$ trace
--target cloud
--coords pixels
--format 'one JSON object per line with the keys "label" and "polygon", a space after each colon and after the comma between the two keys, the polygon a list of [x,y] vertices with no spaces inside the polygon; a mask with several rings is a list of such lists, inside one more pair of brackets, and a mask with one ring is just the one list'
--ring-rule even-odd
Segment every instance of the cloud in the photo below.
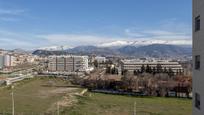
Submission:
{"label": "cloud", "polygon": [[[131,27],[124,29],[124,31],[120,33],[120,35],[113,37],[115,35],[109,36],[101,36],[94,33],[94,35],[89,35],[91,34],[86,35],[78,34],[71,34],[67,33],[61,34],[49,34],[39,35],[38,37],[42,39],[47,40],[49,44],[55,45],[59,45],[57,44],[64,45],[78,46],[81,45],[99,45],[103,43],[108,43],[113,44],[111,43],[119,44],[123,44],[130,43],[134,41],[140,41],[144,40],[145,41],[149,40],[149,41],[153,40],[153,42],[159,42],[164,43],[166,42],[174,44],[191,45],[192,43],[192,39],[191,26],[182,22],[179,21],[175,18],[174,18],[162,21],[158,24],[156,26],[148,27],[141,29],[138,27]],[[130,42],[125,42],[128,41]]]}
{"label": "cloud", "polygon": [[[192,44],[192,40],[188,38],[190,38],[190,36],[186,36],[179,33],[177,34],[169,32],[163,31],[149,31],[145,33],[144,33],[143,37],[134,38],[130,37],[105,37],[101,36],[85,35],[64,34],[55,34],[41,35],[37,37],[41,39],[42,40],[46,40],[48,44],[53,45],[68,45],[72,47],[78,46],[81,45],[88,45],[103,46],[116,45],[117,47],[118,43],[120,45],[126,45],[134,43],[135,43],[136,40],[139,43],[137,44],[143,43],[143,41],[150,43],[160,43],[165,44],[184,45],[190,45]],[[151,37],[144,35],[146,34],[151,34]]]}
{"label": "cloud", "polygon": [[50,34],[46,35],[40,35],[36,37],[47,40],[50,44],[61,44],[63,45],[68,44],[72,46],[85,45],[94,45],[104,42],[108,42],[116,40],[121,40],[122,38],[109,37],[99,36],[89,35],[85,35],[69,34]]}
{"label": "cloud", "polygon": [[97,46],[104,47],[119,46],[133,45],[134,46],[141,46],[155,44],[162,44],[177,45],[191,45],[192,43],[193,42],[189,39],[190,40],[146,40],[148,39],[144,40],[138,39],[137,40],[133,41],[135,40],[131,41],[124,41],[126,40],[122,41],[117,41],[105,43],[100,44]]}
{"label": "cloud", "polygon": [[24,33],[20,33],[8,31],[0,29],[0,48],[6,49],[21,48],[26,48],[31,49],[37,46],[38,48],[38,44],[39,44],[39,46],[43,44],[39,43],[38,42],[39,41],[36,41],[33,37],[33,35],[28,34]]}
{"label": "cloud", "polygon": [[[159,31],[155,32],[151,32],[149,31],[146,33],[157,33],[155,37],[142,37],[138,38],[124,37],[108,37],[92,35],[71,34],[47,34],[39,35],[22,33],[18,33],[0,30],[0,48],[9,49],[17,48],[30,49],[34,49],[47,46],[47,47],[52,46],[62,46],[60,45],[72,47],[83,45],[91,45],[100,46],[105,44],[106,45],[119,44],[123,45],[126,44],[126,45],[134,43],[142,44],[145,40],[145,43],[164,43],[179,45],[190,45],[192,44],[192,40],[187,38],[190,36],[185,36],[179,35],[179,38],[178,36],[174,36],[174,34],[169,32],[163,32],[160,36]],[[172,36],[168,36],[169,34],[173,34]]]}
{"label": "cloud", "polygon": [[155,26],[153,27],[147,27],[143,29],[140,29],[133,27],[128,28],[124,29],[124,32],[127,37],[129,37],[137,39],[145,39],[162,40],[186,40],[191,40],[192,38],[191,25],[185,24],[184,23],[179,21],[175,18],[173,18],[161,22]]}
{"label": "cloud", "polygon": [[25,11],[26,10],[21,10],[17,9],[13,10],[9,9],[0,9],[0,15],[20,15],[24,13]]}
{"label": "cloud", "polygon": [[157,30],[148,30],[150,31],[145,31],[142,33],[154,35],[155,36],[168,35],[170,36],[175,35],[180,35],[183,33],[170,32],[171,31]]}
{"label": "cloud", "polygon": [[190,40],[192,39],[192,35],[190,34],[189,34],[182,32],[167,31],[163,30],[144,30],[140,31],[133,32],[130,34],[131,33],[127,33],[127,31],[125,31],[127,36],[130,38],[134,39],[138,39],[142,40],[140,39],[149,40]]}
{"label": "cloud", "polygon": [[[114,34],[106,36],[105,34],[101,35],[96,33],[88,34],[79,34],[61,33],[57,33],[45,34],[47,33],[39,34],[32,34],[6,31],[2,29],[0,29],[0,47],[3,48],[29,48],[29,49],[42,47],[47,46],[62,46],[60,45],[72,47],[83,45],[93,45],[100,46],[100,45],[105,43],[116,44],[127,44],[131,43],[135,41],[140,41],[141,44],[143,39],[144,41],[148,41],[159,43],[165,43],[167,42],[173,44],[191,45],[192,43],[192,36],[191,29],[192,28],[187,25],[177,22],[176,23],[174,19],[173,22],[169,21],[168,23],[161,23],[160,25],[152,27],[143,28],[143,29],[132,27],[122,29],[123,31],[118,35]],[[0,21],[1,19],[1,14],[0,16]]]}
{"label": "cloud", "polygon": [[22,40],[23,41],[9,38],[1,38],[0,41],[0,43],[4,45],[4,46],[8,46],[9,44],[9,46],[13,45],[17,46],[15,45],[19,46],[23,46],[22,45],[26,46],[30,45],[30,43]]}
{"label": "cloud", "polygon": [[0,17],[0,20],[3,21],[19,21],[19,19],[10,17]]}
{"label": "cloud", "polygon": [[125,29],[125,33],[127,36],[134,37],[144,37],[145,35],[144,34],[140,32],[136,32],[133,30],[129,29]]}
{"label": "cloud", "polygon": [[33,45],[29,42],[21,40],[8,38],[0,38],[0,45],[1,47],[0,48],[7,49],[21,48],[25,49],[23,48],[31,48]]}
{"label": "cloud", "polygon": [[91,35],[87,35],[69,34],[46,34],[40,35],[23,33],[15,32],[8,31],[0,29],[0,48],[6,49],[21,48],[30,49],[34,49],[47,46],[47,47],[52,46],[62,46],[60,45],[72,47],[82,45],[96,45],[100,43],[112,41],[117,40],[122,38],[116,38],[97,36]]}
{"label": "cloud", "polygon": [[3,21],[19,21],[19,17],[23,15],[25,12],[25,10],[14,9],[10,10],[12,9],[0,9],[0,20]]}

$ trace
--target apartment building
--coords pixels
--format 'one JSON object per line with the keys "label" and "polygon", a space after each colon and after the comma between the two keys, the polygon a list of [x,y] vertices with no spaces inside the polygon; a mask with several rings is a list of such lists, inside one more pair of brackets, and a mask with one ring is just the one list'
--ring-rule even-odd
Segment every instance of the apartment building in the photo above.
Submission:
{"label": "apartment building", "polygon": [[203,115],[204,113],[204,76],[204,22],[204,0],[193,0],[193,115]]}
{"label": "apartment building", "polygon": [[3,69],[5,67],[12,67],[16,65],[15,60],[17,59],[13,56],[9,55],[0,55],[0,69]]}
{"label": "apartment building", "polygon": [[106,57],[96,56],[95,59],[98,63],[105,63],[106,61]]}
{"label": "apartment building", "polygon": [[75,56],[69,55],[71,56],[50,56],[48,59],[48,71],[53,72],[71,72],[82,71],[86,71],[87,68],[88,70],[88,56]]}
{"label": "apartment building", "polygon": [[142,66],[146,67],[148,64],[149,68],[150,66],[152,70],[153,68],[157,69],[156,68],[159,64],[163,70],[165,69],[167,70],[171,69],[175,74],[179,73],[179,74],[184,72],[184,70],[182,66],[177,62],[173,62],[165,60],[145,60],[133,59],[131,60],[121,60],[121,71],[128,70],[129,72],[140,71],[141,71]]}
{"label": "apartment building", "polygon": [[0,55],[0,68],[1,70],[4,66],[4,62],[3,55]]}
{"label": "apartment building", "polygon": [[15,57],[10,55],[4,55],[4,66],[7,67],[15,66]]}

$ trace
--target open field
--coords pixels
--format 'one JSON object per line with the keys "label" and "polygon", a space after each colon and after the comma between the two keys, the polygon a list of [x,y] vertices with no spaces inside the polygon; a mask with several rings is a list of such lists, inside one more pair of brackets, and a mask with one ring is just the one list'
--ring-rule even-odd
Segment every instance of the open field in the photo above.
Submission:
{"label": "open field", "polygon": [[[74,95],[82,91],[82,89],[75,88],[70,88],[66,85],[71,85],[70,83],[61,79],[37,78],[33,78],[35,79],[21,81],[15,84],[14,92],[15,104],[15,109],[16,115],[43,115],[47,113],[46,115],[57,115],[57,102],[59,105],[60,111],[60,115],[132,115],[134,110],[134,104],[136,101],[136,107],[137,115],[190,115],[192,110],[191,107],[191,100],[187,99],[166,98],[150,97],[135,97],[115,95],[111,95],[96,93],[92,93],[88,92],[83,96],[78,96]],[[0,88],[0,114],[4,112],[4,115],[10,115],[12,107],[11,100],[11,88],[6,87],[4,88]]]}
{"label": "open field", "polygon": [[95,93],[87,93],[85,97],[78,97],[79,101],[78,105],[75,106],[71,108],[64,111],[63,115],[133,115],[134,108],[134,104],[136,101],[136,107],[137,115],[191,115],[191,110],[192,112],[191,105],[191,100],[187,99],[164,98],[152,97],[147,97],[143,98],[135,97],[124,96],[112,95],[103,94]]}
{"label": "open field", "polygon": [[[22,115],[20,114],[27,115],[37,115],[47,113],[54,113],[56,114],[57,103],[59,103],[61,107],[62,106],[68,106],[76,102],[73,102],[77,100],[71,95],[81,91],[81,89],[74,88],[70,88],[66,87],[69,83],[68,82],[61,79],[37,78],[33,78],[35,79],[21,81],[15,84],[14,93],[15,105],[15,109],[16,115]],[[0,88],[0,112],[5,114],[8,115],[5,113],[11,113],[12,108],[11,93],[11,89],[10,87]],[[65,103],[64,99],[65,100],[67,101]]]}

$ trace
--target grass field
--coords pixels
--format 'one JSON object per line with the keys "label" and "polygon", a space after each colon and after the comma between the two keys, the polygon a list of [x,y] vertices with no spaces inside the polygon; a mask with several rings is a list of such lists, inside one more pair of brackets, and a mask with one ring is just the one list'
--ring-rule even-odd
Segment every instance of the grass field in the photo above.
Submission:
{"label": "grass field", "polygon": [[121,96],[115,95],[111,95],[95,93],[87,93],[87,96],[83,97],[78,97],[79,101],[79,103],[75,106],[64,111],[63,115],[133,115],[134,108],[134,104],[136,101],[136,109],[137,115],[191,115],[191,110],[192,112],[191,105],[191,100],[187,99],[164,98],[152,97],[141,98],[137,97]]}
{"label": "grass field", "polygon": [[[62,101],[64,97],[69,98],[68,94],[79,92],[79,89],[73,88],[68,88],[63,86],[70,84],[60,79],[56,79],[42,78],[44,79],[34,78],[36,79],[22,81],[15,84],[14,93],[15,105],[15,109],[16,115],[22,115],[20,114],[27,115],[37,115],[47,113],[56,113],[57,104],[56,102]],[[10,113],[12,109],[11,92],[11,88],[7,87],[5,88],[1,88],[0,91],[0,114],[3,114]]]}
{"label": "grass field", "polygon": [[[60,115],[133,115],[134,108],[134,104],[136,101],[136,107],[137,115],[191,115],[191,100],[187,99],[166,98],[148,97],[143,98],[137,97],[124,96],[116,95],[111,95],[96,93],[92,93],[88,92],[83,96],[77,96],[74,94],[81,92],[83,89],[73,88],[68,88],[69,82],[59,79],[53,79],[45,78],[43,79],[35,78],[31,80],[25,80],[16,84],[14,90],[15,105],[15,109],[16,115],[46,115],[57,115],[57,102],[59,105],[60,111]],[[7,115],[11,115],[12,108],[11,95],[11,88],[7,87],[3,88],[0,88],[0,114]]]}

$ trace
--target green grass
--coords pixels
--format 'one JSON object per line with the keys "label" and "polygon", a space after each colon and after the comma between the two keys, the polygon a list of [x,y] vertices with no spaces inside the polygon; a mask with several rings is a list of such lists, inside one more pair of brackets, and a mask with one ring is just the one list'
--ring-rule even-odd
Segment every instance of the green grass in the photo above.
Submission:
{"label": "green grass", "polygon": [[[53,112],[56,112],[55,105],[54,105],[57,101],[62,100],[62,96],[66,95],[65,94],[65,93],[54,93],[52,92],[65,87],[49,87],[41,86],[48,84],[48,81],[53,83],[56,85],[64,86],[69,84],[67,82],[60,79],[53,79],[45,78],[43,79],[35,78],[31,80],[26,80],[19,82],[15,84],[14,92],[15,104],[15,112],[19,115],[22,113],[24,115],[31,115],[33,112],[33,115],[38,115],[47,112],[49,108],[53,107],[54,106]],[[5,87],[0,89],[0,112],[11,112],[12,105],[11,100],[11,90],[9,87]]]}
{"label": "green grass", "polygon": [[[136,107],[137,115],[191,115],[191,100],[187,99],[168,98],[150,97],[137,97],[114,95],[103,94],[97,93],[93,93],[87,92],[84,97],[78,96],[72,99],[77,99],[77,102],[68,107],[64,107],[60,106],[60,115],[133,115],[134,104],[136,101]],[[60,79],[53,79],[43,78],[45,79],[33,78],[35,79],[21,81],[15,84],[14,94],[15,102],[15,109],[16,115],[36,115],[43,114],[49,111],[55,114],[46,114],[49,115],[56,115],[56,109],[57,107],[56,102],[61,101],[66,94],[64,93],[54,93],[52,92],[66,87],[46,87],[41,85],[46,85],[50,83],[54,83],[56,85],[65,86],[70,85],[69,83]],[[0,112],[11,112],[12,105],[11,102],[11,90],[9,87],[0,88]],[[80,92],[84,89],[78,89],[65,93],[73,93]],[[3,114],[6,115],[8,114]]]}
{"label": "green grass", "polygon": [[191,110],[192,112],[191,105],[191,100],[187,99],[166,98],[152,97],[144,97],[146,98],[138,97],[122,96],[116,95],[112,95],[96,93],[87,93],[87,96],[83,97],[78,97],[79,101],[79,103],[71,108],[65,109],[63,113],[65,115],[133,115],[134,108],[134,104],[136,101],[136,107],[137,115],[191,115]]}

